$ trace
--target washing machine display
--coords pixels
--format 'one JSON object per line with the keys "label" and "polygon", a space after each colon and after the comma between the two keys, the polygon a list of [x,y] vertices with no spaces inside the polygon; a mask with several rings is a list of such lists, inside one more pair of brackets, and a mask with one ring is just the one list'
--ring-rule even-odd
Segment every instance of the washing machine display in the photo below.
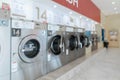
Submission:
{"label": "washing machine display", "polygon": [[[47,37],[46,39],[47,34],[44,30],[36,29],[31,29],[21,28],[21,35],[19,36],[12,36],[12,67],[11,65],[12,71],[12,75],[11,80],[35,80],[42,76],[46,74],[46,43]],[[35,24],[34,27],[39,26],[39,24]],[[19,24],[19,20],[17,20],[18,22]],[[23,26],[28,26],[26,25],[25,25]],[[14,26],[11,27],[14,28]],[[26,22],[25,20],[24,22]]]}
{"label": "washing machine display", "polygon": [[47,71],[48,73],[57,69],[61,67],[66,64],[67,64],[67,59],[68,59],[65,51],[65,47],[64,34],[63,36],[64,31],[60,30],[62,27],[61,26],[53,25],[48,25],[48,42],[47,57]]}

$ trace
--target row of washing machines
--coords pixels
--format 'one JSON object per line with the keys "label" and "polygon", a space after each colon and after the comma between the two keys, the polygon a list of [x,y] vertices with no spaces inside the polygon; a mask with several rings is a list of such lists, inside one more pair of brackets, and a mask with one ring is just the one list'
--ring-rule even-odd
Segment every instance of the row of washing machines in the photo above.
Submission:
{"label": "row of washing machines", "polygon": [[[17,20],[12,20],[12,27],[11,32],[12,30],[11,45],[11,57],[12,55],[11,64],[11,75],[12,80],[34,80],[42,76],[59,68],[80,57],[84,55],[85,55],[85,47],[89,47],[90,43],[89,42],[89,38],[84,35],[84,30],[67,26],[57,25],[49,24],[45,24],[37,22],[34,22],[34,29],[24,28],[25,29],[19,28],[16,29],[16,26],[19,27],[22,25],[17,25],[22,22]],[[30,24],[29,28],[31,26]],[[25,25],[25,20],[24,23]]]}
{"label": "row of washing machines", "polygon": [[[89,39],[89,38],[84,35],[84,30],[78,28],[74,28],[69,26],[55,25],[49,24],[45,24],[37,22],[28,21],[24,20],[10,19],[10,11],[6,10],[0,9],[0,55],[0,80],[34,80],[65,65],[74,60],[84,55],[85,55],[85,47],[89,47],[90,44]],[[94,44],[95,41],[96,43],[96,35],[92,35],[91,38],[93,47],[96,48],[96,47]]]}

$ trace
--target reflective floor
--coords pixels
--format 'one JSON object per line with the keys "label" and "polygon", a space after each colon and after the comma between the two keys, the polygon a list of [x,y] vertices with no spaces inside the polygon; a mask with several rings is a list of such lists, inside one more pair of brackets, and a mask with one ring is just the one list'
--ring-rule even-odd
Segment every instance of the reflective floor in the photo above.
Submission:
{"label": "reflective floor", "polygon": [[88,54],[85,56],[76,60],[77,61],[74,61],[67,65],[61,68],[56,71],[49,74],[45,76],[41,79],[37,79],[40,80],[120,80],[120,49],[116,48],[108,48],[110,49],[105,50],[107,49],[101,49],[93,53],[89,54]]}
{"label": "reflective floor", "polygon": [[101,52],[96,52],[99,53],[95,55],[90,58],[91,60],[90,59],[87,64],[87,62],[84,63],[88,65],[89,66],[84,66],[84,69],[81,70],[70,79],[68,80],[120,80],[120,49],[110,48],[112,49],[104,50],[99,51]]}

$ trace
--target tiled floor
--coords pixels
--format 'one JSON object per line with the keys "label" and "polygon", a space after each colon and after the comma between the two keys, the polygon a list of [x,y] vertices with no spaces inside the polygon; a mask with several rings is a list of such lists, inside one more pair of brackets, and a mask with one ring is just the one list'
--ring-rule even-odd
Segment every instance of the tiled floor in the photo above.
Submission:
{"label": "tiled floor", "polygon": [[68,80],[120,80],[120,49],[111,48],[111,49],[106,50],[102,50],[98,52],[98,53],[91,57],[89,58],[91,59],[87,60],[84,62],[82,63],[86,63],[83,65],[87,64],[88,65],[83,67],[85,68],[80,68],[78,69],[82,69],[70,79]]}
{"label": "tiled floor", "polygon": [[38,80],[120,80],[120,49],[116,48],[111,48],[107,50],[105,49],[101,49],[91,54],[87,54],[87,55],[78,59],[63,67],[59,69],[54,72],[52,72],[49,74],[41,78],[37,79]]}

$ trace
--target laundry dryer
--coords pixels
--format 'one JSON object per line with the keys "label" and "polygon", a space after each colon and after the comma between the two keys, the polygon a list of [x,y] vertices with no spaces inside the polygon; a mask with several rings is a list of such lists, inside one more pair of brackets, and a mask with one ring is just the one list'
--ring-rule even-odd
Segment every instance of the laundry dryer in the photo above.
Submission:
{"label": "laundry dryer", "polygon": [[65,51],[65,47],[64,32],[65,34],[64,29],[65,31],[64,27],[60,26],[61,25],[56,25],[48,24],[48,37],[47,35],[48,38],[47,45],[48,43],[47,48],[47,71],[48,73],[57,69],[61,67],[66,64],[67,64],[67,59],[68,59]]}
{"label": "laundry dryer", "polygon": [[10,18],[10,11],[6,10],[0,9],[0,80],[10,80],[10,24],[9,26]]}
{"label": "laundry dryer", "polygon": [[14,20],[13,18],[12,23],[12,47],[11,45],[12,53],[12,61],[11,63],[12,67],[11,65],[12,76],[12,80],[35,80],[40,77],[44,75],[45,73],[46,75],[46,61],[43,59],[47,59],[46,58],[44,54],[46,54],[46,32],[42,31],[38,29],[35,29],[33,28],[40,25],[33,22],[24,20],[25,21],[18,20]]}
{"label": "laundry dryer", "polygon": [[76,35],[74,31],[74,28],[72,27],[66,27],[66,35],[65,39],[66,47],[66,53],[69,57],[68,58],[69,63],[70,62],[76,59],[76,48],[78,47],[77,43],[78,45],[78,40]]}

